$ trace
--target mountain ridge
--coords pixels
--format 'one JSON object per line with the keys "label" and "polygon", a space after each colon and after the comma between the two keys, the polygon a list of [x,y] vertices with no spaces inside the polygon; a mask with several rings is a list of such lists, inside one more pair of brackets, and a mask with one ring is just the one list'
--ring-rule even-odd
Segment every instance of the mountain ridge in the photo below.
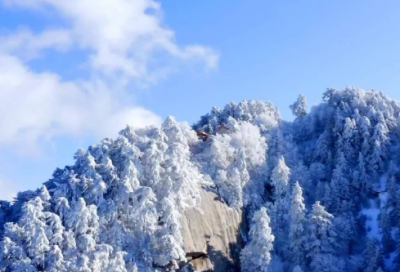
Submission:
{"label": "mountain ridge", "polygon": [[[41,189],[19,193],[14,203],[0,202],[0,271],[166,271],[170,269],[197,269],[189,264],[184,267],[179,265],[187,261],[182,230],[182,215],[189,209],[198,209],[202,200],[201,191],[205,187],[216,192],[227,209],[244,211],[243,222],[250,227],[245,232],[237,227],[245,244],[235,261],[241,264],[241,271],[372,271],[398,271],[396,247],[400,244],[398,218],[400,210],[398,198],[399,165],[398,148],[400,133],[400,104],[379,92],[362,90],[350,87],[343,90],[328,89],[323,96],[323,102],[307,112],[305,96],[300,96],[290,107],[296,118],[292,123],[282,120],[278,110],[271,102],[251,101],[229,104],[222,110],[215,107],[191,127],[185,123],[179,123],[169,116],[160,128],[152,127],[142,129],[124,128],[117,139],[103,139],[100,144],[76,152],[75,164],[55,171],[52,177]],[[196,132],[201,129],[212,136],[206,141],[198,140]],[[222,133],[216,133],[217,126],[224,124],[230,129]]]}

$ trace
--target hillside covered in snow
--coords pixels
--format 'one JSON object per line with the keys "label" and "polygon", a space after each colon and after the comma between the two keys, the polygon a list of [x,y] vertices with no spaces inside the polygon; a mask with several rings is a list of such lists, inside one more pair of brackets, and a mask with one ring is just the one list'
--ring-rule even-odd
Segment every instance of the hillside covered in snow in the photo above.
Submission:
{"label": "hillside covered in snow", "polygon": [[[43,187],[33,191],[20,192],[13,202],[0,201],[0,272],[48,271],[97,272],[205,271],[189,261],[194,257],[186,251],[184,229],[188,229],[187,211],[196,211],[200,218],[204,213],[204,192],[213,192],[225,214],[242,214],[237,234],[241,241],[232,271],[253,272],[362,272],[400,271],[400,152],[400,104],[379,92],[348,88],[343,90],[328,89],[323,95],[323,101],[308,112],[305,97],[301,96],[290,106],[296,118],[292,123],[282,120],[278,110],[272,103],[260,101],[244,101],[238,104],[230,103],[224,109],[214,108],[192,126],[168,117],[161,127],[149,127],[144,129],[124,128],[116,139],[104,139],[97,145],[76,152],[74,165],[56,169],[51,179],[43,183]],[[198,255],[203,258],[219,253],[206,251]]]}

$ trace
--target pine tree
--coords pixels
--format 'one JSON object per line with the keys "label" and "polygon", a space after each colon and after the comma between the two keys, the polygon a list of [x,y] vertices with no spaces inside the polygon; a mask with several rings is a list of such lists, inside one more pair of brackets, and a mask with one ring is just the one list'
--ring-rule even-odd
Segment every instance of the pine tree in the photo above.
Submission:
{"label": "pine tree", "polygon": [[388,205],[396,205],[397,198],[396,200],[396,198],[398,193],[398,189],[397,180],[396,180],[395,176],[391,176],[388,183],[387,188],[387,193],[388,197],[387,202],[388,200]]}
{"label": "pine tree", "polygon": [[278,127],[273,129],[270,133],[268,143],[268,150],[267,165],[268,169],[267,173],[270,175],[274,175],[272,173],[277,164],[278,164],[284,153],[284,139],[282,129]]}
{"label": "pine tree", "polygon": [[382,243],[385,255],[386,254],[392,252],[394,249],[394,241],[392,237],[392,233],[391,222],[390,217],[386,209],[381,209],[380,216],[380,225],[382,236]]}
{"label": "pine tree", "polygon": [[158,238],[155,240],[156,244],[154,245],[157,249],[158,253],[155,259],[156,263],[161,266],[165,266],[171,263],[175,264],[179,261],[185,261],[185,255],[184,251],[182,247],[183,243],[183,239],[181,235],[181,232],[179,220],[179,214],[176,208],[172,199],[168,198],[164,198],[161,203],[162,211],[162,215],[160,219],[160,224],[162,224],[162,228],[156,234]]}
{"label": "pine tree", "polygon": [[61,250],[57,245],[53,245],[50,250],[46,259],[47,260],[46,271],[51,272],[63,272],[67,271],[67,270],[65,266],[64,258]]}
{"label": "pine tree", "polygon": [[332,193],[330,201],[332,210],[337,210],[342,200],[348,200],[351,198],[350,193],[349,171],[348,167],[348,163],[345,157],[343,152],[340,152],[338,156],[338,161],[336,167],[333,172],[332,176],[331,185],[331,191]]}
{"label": "pine tree", "polygon": [[55,206],[55,210],[58,214],[60,216],[61,220],[65,220],[68,213],[70,209],[69,201],[64,197],[60,197],[56,199]]}
{"label": "pine tree", "polygon": [[284,199],[287,195],[289,190],[289,186],[290,170],[286,165],[283,156],[281,156],[276,166],[273,171],[272,177],[271,178],[274,189],[275,200]]}
{"label": "pine tree", "polygon": [[93,272],[97,271],[99,272],[106,271],[106,270],[110,264],[110,258],[112,254],[113,250],[113,247],[109,245],[103,244],[96,246],[96,250],[93,253],[93,255],[91,265]]}
{"label": "pine tree", "polygon": [[112,258],[108,267],[107,272],[127,272],[125,265],[124,257],[125,253],[120,251],[118,252],[116,252],[114,258]]}
{"label": "pine tree", "polygon": [[332,198],[331,191],[331,184],[327,182],[326,181],[324,185],[323,198],[323,202],[326,207],[331,207],[334,200]]}
{"label": "pine tree", "polygon": [[41,198],[43,207],[44,207],[44,210],[48,210],[49,209],[51,204],[50,202],[51,198],[50,194],[47,189],[46,186],[43,185],[39,192],[38,196]]}
{"label": "pine tree", "polygon": [[288,221],[290,200],[289,189],[290,169],[286,165],[283,156],[281,156],[276,167],[274,168],[271,179],[274,187],[274,202],[272,207],[270,211],[271,215],[271,225],[274,232],[276,236],[275,249],[279,250],[283,248],[287,243],[287,239]]}
{"label": "pine tree", "polygon": [[74,232],[70,229],[70,230],[64,232],[64,239],[62,245],[63,253],[65,260],[69,260],[71,262],[76,261],[76,256],[78,255],[76,241]]}
{"label": "pine tree", "polygon": [[133,154],[133,158],[125,159],[124,166],[119,179],[115,179],[113,185],[110,189],[112,196],[113,202],[108,202],[109,209],[111,209],[110,206],[115,206],[116,211],[115,212],[119,214],[127,214],[130,204],[129,202],[131,194],[140,187],[140,174],[137,165],[138,164],[137,160]]}
{"label": "pine tree", "polygon": [[340,151],[344,152],[344,154],[347,161],[352,161],[355,156],[359,153],[358,149],[359,143],[357,142],[358,140],[356,128],[355,120],[351,119],[352,118],[346,117],[342,133],[343,145],[343,150]]}
{"label": "pine tree", "polygon": [[[160,165],[164,164],[165,156],[164,154],[167,149],[167,144],[161,141],[157,141],[153,139],[149,144],[149,147],[145,151],[143,155],[142,162],[144,181],[144,185],[153,188],[157,194],[162,195],[162,191],[157,188],[161,186],[162,179],[164,179],[164,175],[165,169]],[[164,137],[161,138],[166,138],[165,134],[161,130],[160,135],[161,133]]]}
{"label": "pine tree", "polygon": [[380,249],[379,244],[379,243],[375,238],[368,240],[366,248],[363,254],[365,262],[364,263],[364,270],[362,271],[369,272],[374,272],[376,271],[383,266],[383,260]]}
{"label": "pine tree", "polygon": [[336,239],[337,235],[334,229],[334,225],[332,223],[333,215],[324,210],[326,209],[317,201],[313,206],[312,212],[310,216],[310,233],[306,245],[307,258],[309,259],[313,271],[326,271],[325,268],[324,262],[333,259],[339,247],[338,243]]}
{"label": "pine tree", "polygon": [[[228,176],[226,181],[228,189],[225,195],[229,196],[228,203],[233,207],[241,208],[244,203],[244,199],[243,192],[244,188],[247,184],[249,182],[250,178],[247,167],[245,151],[242,147],[238,152],[236,160],[234,164],[232,164],[228,172]],[[246,199],[246,204],[250,203],[250,199]]]}
{"label": "pine tree", "polygon": [[49,212],[45,213],[46,218],[46,222],[47,226],[45,231],[50,243],[50,245],[56,245],[60,246],[62,243],[63,239],[64,229],[65,229],[59,216],[56,214]]}
{"label": "pine tree", "polygon": [[249,234],[251,239],[250,241],[241,252],[241,268],[243,272],[269,272],[269,268],[271,261],[271,252],[273,248],[273,243],[275,238],[269,226],[270,219],[265,208],[263,207],[258,211],[254,213],[252,225],[251,225]]}
{"label": "pine tree", "polygon": [[299,95],[299,96],[295,102],[291,105],[290,104],[290,108],[292,111],[293,115],[294,115],[301,118],[307,115],[307,106],[306,97],[303,95]]}
{"label": "pine tree", "polygon": [[352,202],[350,201],[343,200],[340,204],[336,214],[337,214],[333,221],[337,234],[338,232],[337,238],[340,243],[342,251],[345,255],[348,253],[352,243],[357,236],[356,221],[353,214],[354,206]]}
{"label": "pine tree", "polygon": [[164,185],[162,189],[165,194],[171,193],[176,195],[176,200],[179,205],[184,207],[187,206],[192,207],[198,204],[199,194],[197,186],[200,174],[190,161],[190,151],[188,142],[178,122],[172,117],[168,117],[161,127],[168,139],[167,159],[165,163],[166,167],[166,180],[164,181]]}
{"label": "pine tree", "polygon": [[67,221],[67,226],[73,230],[75,234],[77,247],[80,251],[85,253],[93,251],[95,248],[96,241],[99,231],[99,218],[97,214],[97,210],[96,206],[91,205],[87,206],[83,198],[79,198],[72,208],[68,216]]}
{"label": "pine tree", "polygon": [[30,272],[37,271],[36,267],[31,264],[31,260],[28,256],[24,248],[24,229],[13,223],[7,223],[4,227],[5,231],[4,237],[0,243],[0,271],[28,271]]}
{"label": "pine tree", "polygon": [[328,161],[329,154],[331,145],[332,145],[331,133],[327,130],[325,130],[319,137],[317,141],[317,146],[315,150],[314,159],[314,160],[319,161],[323,163],[327,163]]}
{"label": "pine tree", "polygon": [[89,257],[84,254],[81,254],[77,259],[77,261],[71,265],[71,272],[92,272],[92,270],[90,267],[90,261]]}
{"label": "pine tree", "polygon": [[370,146],[369,142],[370,136],[371,123],[367,116],[362,116],[359,117],[358,126],[358,130],[360,134],[360,138],[363,139],[361,146],[361,152],[364,157],[367,157],[370,151]]}
{"label": "pine tree", "polygon": [[359,153],[358,162],[358,184],[357,189],[361,187],[362,191],[367,193],[371,192],[372,187],[371,180],[367,172],[365,165],[365,160],[362,152]]}
{"label": "pine tree", "polygon": [[45,256],[50,249],[50,244],[45,232],[46,228],[46,220],[45,215],[43,211],[43,203],[41,197],[36,197],[35,199],[31,200],[24,205],[22,210],[22,214],[21,218],[18,223],[24,230],[24,243],[26,247],[27,255],[32,259],[32,264],[36,266],[40,269],[43,269],[45,265]]}
{"label": "pine tree", "polygon": [[302,196],[302,189],[297,181],[293,188],[292,194],[290,214],[291,218],[289,238],[290,238],[290,247],[292,251],[293,261],[294,264],[302,266],[305,264],[305,260],[306,224],[307,222],[305,217],[306,209],[304,204],[304,200]]}
{"label": "pine tree", "polygon": [[97,171],[98,165],[95,160],[90,154],[86,153],[83,161],[82,161],[84,169],[85,169],[80,178],[80,179],[84,181],[85,190],[84,191],[84,197],[88,203],[93,204],[99,205],[104,199],[104,195],[107,191],[107,185],[104,181],[101,176]]}
{"label": "pine tree", "polygon": [[386,147],[388,143],[389,139],[387,135],[388,133],[388,129],[382,116],[382,118],[375,127],[373,136],[371,137],[372,145],[372,152],[369,157],[369,166],[373,173],[375,177],[376,176],[384,171],[384,161],[386,158]]}
{"label": "pine tree", "polygon": [[154,262],[152,254],[154,250],[152,247],[152,239],[157,239],[155,233],[158,228],[158,223],[159,214],[156,207],[157,199],[152,189],[144,186],[136,190],[131,196],[131,203],[129,207],[129,212],[124,217],[122,222],[125,230],[131,234],[126,237],[125,246],[126,248],[137,247],[137,251],[127,257],[128,259],[130,258],[132,262],[139,259],[147,264],[151,264]]}
{"label": "pine tree", "polygon": [[339,272],[346,271],[345,268],[345,264],[344,260],[332,254],[327,253],[325,254],[320,254],[316,255],[310,264],[310,271],[315,272]]}

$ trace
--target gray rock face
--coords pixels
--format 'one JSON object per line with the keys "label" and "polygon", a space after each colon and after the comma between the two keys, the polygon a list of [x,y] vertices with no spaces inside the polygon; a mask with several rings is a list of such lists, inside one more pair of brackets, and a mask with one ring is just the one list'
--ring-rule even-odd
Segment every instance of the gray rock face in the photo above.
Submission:
{"label": "gray rock face", "polygon": [[199,208],[192,208],[186,210],[182,219],[182,231],[184,242],[184,248],[188,259],[193,265],[197,271],[213,271],[217,272],[240,271],[239,264],[239,256],[243,243],[240,233],[242,222],[242,211],[228,207],[228,205],[221,200],[219,196],[213,192],[201,189],[201,204]]}

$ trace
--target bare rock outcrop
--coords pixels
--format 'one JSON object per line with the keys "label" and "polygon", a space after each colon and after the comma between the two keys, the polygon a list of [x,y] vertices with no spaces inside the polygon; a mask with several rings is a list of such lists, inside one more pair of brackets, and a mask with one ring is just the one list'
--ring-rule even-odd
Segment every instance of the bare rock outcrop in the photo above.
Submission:
{"label": "bare rock outcrop", "polygon": [[239,257],[240,251],[243,246],[243,241],[241,237],[242,219],[243,215],[241,210],[231,208],[215,193],[209,190],[201,189],[201,203],[200,207],[196,208],[187,209],[182,218],[182,228],[184,243],[184,247],[188,261],[195,267],[196,271],[213,271],[217,272],[236,271],[240,271],[239,264]]}

